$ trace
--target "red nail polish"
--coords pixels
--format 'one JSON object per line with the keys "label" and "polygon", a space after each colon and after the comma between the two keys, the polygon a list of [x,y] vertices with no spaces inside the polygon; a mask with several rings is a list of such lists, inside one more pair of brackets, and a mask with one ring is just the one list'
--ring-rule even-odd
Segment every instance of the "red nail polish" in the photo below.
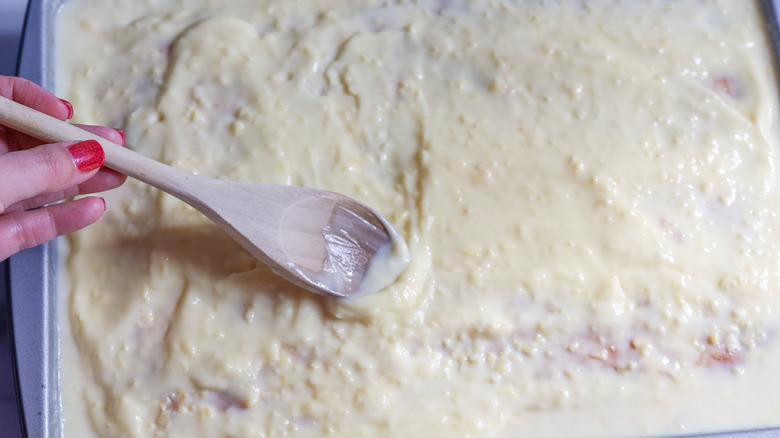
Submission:
{"label": "red nail polish", "polygon": [[117,132],[121,137],[121,145],[124,146],[125,146],[126,142],[125,135],[124,131],[121,129],[115,129]]}
{"label": "red nail polish", "polygon": [[106,211],[107,207],[107,206],[106,202],[104,198],[99,198],[102,200],[103,204],[104,211]]}
{"label": "red nail polish", "polygon": [[85,140],[66,147],[73,158],[74,163],[78,170],[85,172],[91,171],[97,169],[103,165],[105,160],[105,155],[102,147],[96,140]]}
{"label": "red nail polish", "polygon": [[59,100],[67,107],[68,111],[68,115],[66,118],[66,120],[72,118],[74,114],[74,110],[72,104],[66,100],[62,99]]}

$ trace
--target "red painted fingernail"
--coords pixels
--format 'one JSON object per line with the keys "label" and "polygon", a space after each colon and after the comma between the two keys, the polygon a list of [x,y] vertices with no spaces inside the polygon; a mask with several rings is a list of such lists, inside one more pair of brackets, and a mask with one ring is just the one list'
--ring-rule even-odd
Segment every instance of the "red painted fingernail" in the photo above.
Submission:
{"label": "red painted fingernail", "polygon": [[99,198],[101,199],[103,203],[104,211],[106,211],[107,207],[107,206],[106,202],[104,198]]}
{"label": "red painted fingernail", "polygon": [[72,104],[66,100],[62,99],[59,100],[67,107],[68,111],[68,115],[66,119],[70,119],[72,118],[74,114],[74,110]]}
{"label": "red painted fingernail", "polygon": [[85,172],[91,171],[97,169],[103,165],[105,160],[105,155],[102,146],[95,140],[85,140],[66,147],[73,158],[74,163],[78,170]]}
{"label": "red painted fingernail", "polygon": [[125,146],[126,140],[124,131],[121,129],[115,129],[119,135],[120,135],[122,140],[121,143],[122,146]]}

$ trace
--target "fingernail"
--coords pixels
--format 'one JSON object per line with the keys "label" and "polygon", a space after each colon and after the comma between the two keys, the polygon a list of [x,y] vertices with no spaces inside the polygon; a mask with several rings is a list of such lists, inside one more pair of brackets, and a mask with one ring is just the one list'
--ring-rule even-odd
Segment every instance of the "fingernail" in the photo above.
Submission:
{"label": "fingernail", "polygon": [[78,170],[85,172],[91,171],[97,169],[103,165],[105,160],[105,155],[102,146],[95,140],[86,140],[70,145],[67,148],[73,159],[74,163]]}
{"label": "fingernail", "polygon": [[120,135],[122,140],[121,143],[122,146],[125,146],[126,140],[124,131],[121,129],[115,129],[116,132]]}
{"label": "fingernail", "polygon": [[106,202],[104,198],[99,198],[101,199],[103,203],[104,211],[106,211],[107,207]]}
{"label": "fingernail", "polygon": [[66,119],[70,119],[72,118],[74,114],[74,110],[72,104],[66,100],[62,99],[59,100],[67,107],[68,111],[68,115]]}

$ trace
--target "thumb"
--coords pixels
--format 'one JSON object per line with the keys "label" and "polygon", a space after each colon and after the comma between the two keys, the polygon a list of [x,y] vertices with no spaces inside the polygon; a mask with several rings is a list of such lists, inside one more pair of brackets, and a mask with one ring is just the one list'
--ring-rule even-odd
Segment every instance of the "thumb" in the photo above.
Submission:
{"label": "thumb", "polygon": [[101,146],[95,139],[85,141],[42,145],[30,149],[6,153],[0,156],[0,212],[20,201],[39,195],[61,191],[84,182],[95,174],[105,161],[105,156]]}

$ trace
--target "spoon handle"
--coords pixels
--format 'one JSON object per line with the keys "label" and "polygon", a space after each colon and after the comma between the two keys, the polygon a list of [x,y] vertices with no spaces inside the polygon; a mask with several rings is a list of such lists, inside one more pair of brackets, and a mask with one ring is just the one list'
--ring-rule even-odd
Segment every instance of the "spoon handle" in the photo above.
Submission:
{"label": "spoon handle", "polygon": [[73,125],[0,96],[0,124],[21,132],[46,142],[57,142],[87,140],[97,140],[103,148],[105,155],[105,165],[115,170],[158,188],[175,196],[189,203],[194,199],[190,194],[190,182],[198,176],[180,170],[151,159]]}

